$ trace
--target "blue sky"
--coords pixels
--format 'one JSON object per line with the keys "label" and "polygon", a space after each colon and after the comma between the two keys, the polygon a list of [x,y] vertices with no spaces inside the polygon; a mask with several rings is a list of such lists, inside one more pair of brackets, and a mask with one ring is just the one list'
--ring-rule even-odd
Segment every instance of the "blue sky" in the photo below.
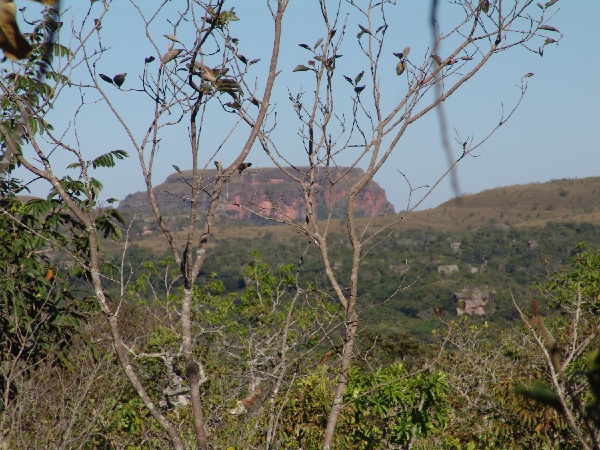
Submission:
{"label": "blue sky", "polygon": [[[518,99],[520,78],[533,71],[525,98],[513,118],[475,153],[480,156],[466,158],[458,168],[459,187],[463,193],[473,193],[499,186],[546,181],[559,178],[580,178],[600,175],[600,115],[597,110],[600,99],[600,41],[597,34],[597,19],[600,15],[600,2],[592,0],[562,0],[553,7],[559,11],[551,23],[565,35],[559,44],[548,46],[543,57],[517,48],[499,55],[445,105],[450,131],[455,128],[464,136],[483,137],[500,119],[503,106],[506,111]],[[297,126],[282,111],[291,111],[287,91],[310,90],[310,79],[303,73],[292,73],[294,66],[307,62],[307,53],[296,45],[301,42],[311,44],[324,34],[313,0],[291,1],[285,26],[278,87],[272,103],[282,110],[275,136],[296,164],[302,164],[303,149],[296,136]],[[395,154],[375,179],[384,189],[398,212],[407,206],[408,188],[398,171],[405,173],[414,187],[432,184],[446,168],[446,160],[441,144],[437,114],[430,114],[414,126],[402,140]],[[125,149],[132,156],[112,170],[104,169],[96,175],[105,184],[105,197],[123,198],[127,194],[143,190],[144,186],[136,155],[123,130],[104,105],[94,104],[85,107],[76,120],[79,144],[90,157],[118,148]],[[107,74],[128,73],[124,88],[138,89],[144,57],[157,54],[146,40],[138,15],[130,3],[121,0],[113,3],[102,23],[102,42],[109,50],[97,64],[98,72]],[[271,27],[263,1],[230,1],[241,20],[231,27],[240,40],[240,49],[249,58],[262,58],[251,73],[260,87],[267,64]],[[388,18],[392,42],[398,41],[398,52],[406,45],[411,47],[411,58],[425,53],[431,39],[428,23],[429,1],[399,0]],[[113,86],[105,85],[106,90],[138,140],[149,126],[152,104],[141,92],[118,92]],[[165,134],[153,176],[156,184],[174,172],[172,164],[188,169],[191,161],[185,150],[186,132],[182,129]],[[73,141],[74,112],[81,94],[73,89],[64,95],[50,119],[57,129],[69,130],[65,136]],[[361,69],[359,55],[353,53],[352,43],[359,28],[351,16],[348,20],[347,47],[338,67],[339,75],[355,76]],[[423,207],[432,207],[455,196],[447,180],[423,203]],[[80,20],[90,2],[73,2],[62,18],[65,23]],[[158,17],[153,31],[164,52],[169,41],[160,36],[173,32],[164,17]],[[219,156],[225,163],[234,157],[235,150],[243,142],[241,133],[227,142]],[[272,165],[257,146],[248,159],[257,167]],[[222,135],[209,133],[203,143],[208,150],[219,144]],[[382,84],[392,86],[397,79],[392,66]],[[59,167],[73,162],[57,154],[53,162]],[[340,111],[349,114],[350,103],[340,100]],[[144,0],[141,4],[148,9],[163,2]],[[450,23],[453,13],[445,7],[441,12]],[[33,194],[44,195],[44,188],[34,184]],[[391,88],[385,93],[392,99],[399,94]],[[461,151],[460,145],[452,141],[456,154]],[[86,101],[95,101],[93,95],[86,93]],[[340,87],[349,86],[341,78]]]}

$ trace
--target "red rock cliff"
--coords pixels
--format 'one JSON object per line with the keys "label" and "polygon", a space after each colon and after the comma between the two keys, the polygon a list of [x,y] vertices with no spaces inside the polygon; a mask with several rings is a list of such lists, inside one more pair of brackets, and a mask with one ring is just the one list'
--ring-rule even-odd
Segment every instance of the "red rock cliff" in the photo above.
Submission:
{"label": "red rock cliff", "polygon": [[[293,220],[303,220],[306,214],[306,204],[303,190],[309,187],[309,179],[303,179],[302,185],[290,180],[277,168],[252,168],[232,176],[225,185],[222,194],[222,201],[218,209],[217,218],[222,221],[237,221],[262,222],[266,218],[287,218]],[[317,216],[323,219],[327,214],[329,199],[333,200],[333,218],[344,218],[349,187],[365,173],[362,169],[339,168],[331,170],[329,175],[325,169],[320,170],[314,182],[318,205]],[[155,188],[157,199],[165,216],[170,221],[185,217],[189,211],[191,171],[183,171],[169,176],[165,182]],[[358,196],[355,207],[356,216],[386,215],[394,213],[394,208],[387,200],[384,189],[371,180]],[[129,194],[120,204],[119,208],[123,214],[139,214],[143,216],[151,214],[147,193]],[[217,174],[215,170],[200,170],[204,189],[198,210],[203,211],[208,205],[211,186]],[[299,167],[292,171],[301,178],[308,168]],[[338,180],[331,189],[329,179]]]}

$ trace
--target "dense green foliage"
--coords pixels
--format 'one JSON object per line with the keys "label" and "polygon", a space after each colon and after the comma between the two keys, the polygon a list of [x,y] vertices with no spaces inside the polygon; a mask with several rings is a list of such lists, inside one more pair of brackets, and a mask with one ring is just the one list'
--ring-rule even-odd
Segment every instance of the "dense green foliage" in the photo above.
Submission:
{"label": "dense green foliage", "polygon": [[[369,254],[368,274],[380,274],[364,293],[374,305],[376,296],[386,291],[384,273],[390,269],[391,254],[402,254],[409,262],[410,269],[402,277],[416,276],[417,282],[387,303],[365,311],[371,331],[362,333],[358,343],[358,359],[350,377],[345,409],[340,419],[336,448],[404,448],[408,443],[423,450],[433,443],[440,449],[481,449],[530,447],[575,449],[579,447],[563,417],[551,407],[544,407],[513,392],[518,383],[529,387],[546,376],[546,370],[534,346],[524,339],[525,331],[510,298],[509,288],[517,297],[526,292],[558,314],[559,297],[567,301],[584,279],[592,289],[597,270],[581,264],[591,256],[570,242],[575,238],[595,239],[596,227],[590,225],[556,224],[541,230],[504,230],[493,226],[458,235],[412,232],[392,236],[377,247],[377,254]],[[286,443],[287,448],[309,447],[320,440],[333,387],[327,361],[336,359],[336,337],[332,347],[308,340],[293,351],[298,361],[286,375],[285,390],[272,399],[254,390],[251,373],[270,371],[269,367],[243,361],[253,354],[252,346],[276,332],[288,310],[284,303],[273,309],[273,300],[293,294],[296,282],[326,288],[317,258],[310,248],[298,265],[281,264],[304,250],[271,238],[256,242],[218,242],[220,251],[207,266],[212,270],[197,291],[198,352],[212,376],[205,394],[210,426],[231,430],[220,444],[249,449],[263,441],[268,423],[268,404],[280,409],[278,442]],[[130,293],[137,308],[178,307],[177,280],[168,277],[172,261],[136,264],[151,255],[139,248],[132,251],[132,267],[140,267]],[[473,317],[455,322],[453,291],[463,284],[487,284],[498,292],[485,318]],[[143,351],[160,354],[177,349],[176,335],[162,319]],[[408,324],[422,322],[411,335],[395,332],[400,326],[388,328],[376,318],[390,313],[393,309],[394,319],[406,315]],[[170,379],[163,363],[144,358],[149,382]],[[477,265],[485,269],[475,273],[460,272],[447,275],[438,273],[436,265],[454,263],[462,268]],[[434,372],[414,373],[424,365],[435,360],[441,346],[444,350]],[[242,414],[227,415],[240,406],[234,398],[256,401]],[[546,273],[565,266],[534,289],[530,287]],[[319,316],[307,310],[303,319],[305,326]],[[246,252],[250,246],[264,250],[264,256]],[[339,248],[335,256],[342,260],[348,249]],[[445,311],[437,315],[431,310],[442,303]],[[242,261],[249,262],[243,271],[233,271]],[[450,242],[462,242],[459,251],[452,250]],[[272,273],[268,261],[279,267],[278,274]],[[595,398],[590,396],[586,402],[593,409]],[[570,261],[577,269],[565,269]],[[413,338],[426,335],[426,342]],[[246,349],[235,356],[233,349]],[[160,399],[162,387],[154,391]],[[263,385],[264,393],[274,388]],[[413,302],[413,312],[405,309]],[[220,269],[225,275],[214,275]]]}
{"label": "dense green foliage", "polygon": [[0,332],[2,336],[0,352],[4,361],[14,358],[29,367],[51,355],[66,363],[72,338],[79,333],[82,322],[94,309],[93,304],[85,299],[76,300],[70,288],[70,272],[66,265],[64,250],[72,245],[61,229],[68,221],[68,215],[63,214],[59,205],[52,209],[40,208],[40,203],[34,200],[25,204],[14,195],[23,188],[16,180],[6,179],[0,182],[0,278]]}
{"label": "dense green foliage", "polygon": [[[410,375],[401,363],[396,363],[373,371],[356,368],[351,370],[344,408],[336,437],[336,448],[370,449],[409,448],[419,438],[426,439],[434,430],[445,429],[449,416],[448,381],[442,372]],[[319,366],[308,376],[298,383],[291,393],[282,413],[282,435],[279,441],[286,449],[318,448],[321,439],[335,383],[326,366]]]}
{"label": "dense green foliage", "polygon": [[[492,301],[485,306],[486,316],[479,320],[488,322],[492,331],[511,327],[519,317],[510,298],[509,289],[518,295],[534,295],[545,301],[531,286],[547,274],[567,266],[570,257],[577,253],[575,242],[586,241],[593,245],[600,245],[600,227],[588,224],[552,223],[543,228],[513,229],[492,224],[479,229],[457,233],[410,230],[396,231],[365,256],[361,277],[361,319],[368,329],[381,333],[408,333],[422,340],[430,340],[431,332],[439,323],[433,312],[434,308],[441,307],[446,321],[455,316],[457,304],[454,294],[464,287],[483,287],[491,293]],[[300,278],[321,288],[328,289],[316,247],[301,241],[284,241],[267,232],[258,239],[229,239],[217,240],[203,271],[202,279],[207,280],[211,273],[217,273],[227,291],[239,291],[246,286],[239,262],[250,262],[252,257],[247,249],[257,249],[267,262],[275,266],[294,261],[300,262]],[[349,266],[343,262],[349,260],[351,248],[340,238],[333,236],[331,247],[336,272],[343,278],[349,276]],[[144,259],[161,258],[134,244],[129,255],[133,267],[137,267]],[[439,265],[458,265],[458,271],[447,275],[438,272]],[[452,249],[451,243],[461,243],[457,251]]]}

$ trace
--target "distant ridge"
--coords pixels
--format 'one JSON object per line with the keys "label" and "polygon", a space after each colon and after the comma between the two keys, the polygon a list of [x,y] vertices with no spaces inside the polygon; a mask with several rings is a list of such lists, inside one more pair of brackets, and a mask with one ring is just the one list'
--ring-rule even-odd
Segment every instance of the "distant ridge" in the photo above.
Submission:
{"label": "distant ridge", "polygon": [[[600,226],[600,176],[591,178],[554,180],[549,182],[496,188],[450,200],[435,208],[407,214],[403,212],[381,216],[359,218],[356,223],[359,227],[375,231],[393,223],[395,231],[411,230],[460,232],[491,226],[504,229],[531,227],[544,227],[550,223],[572,223],[576,224],[589,223]],[[291,227],[263,224],[255,227],[252,221],[224,221],[220,226],[213,229],[213,238],[258,238],[268,233],[274,238],[284,240],[294,239],[298,236]],[[163,249],[164,243],[154,234],[148,234],[140,243],[155,250]],[[342,219],[332,224],[331,233],[345,233],[345,224]],[[153,227],[154,220],[149,212],[142,220],[141,226]],[[184,233],[175,237],[183,240]],[[139,199],[143,194],[135,194]]]}
{"label": "distant ridge", "polygon": [[545,226],[549,222],[567,222],[600,224],[600,176],[580,179],[569,179],[553,180],[549,182],[502,187],[486,190],[475,194],[465,195],[448,201],[435,208],[416,212],[406,216],[405,225],[424,226],[439,230],[443,229],[454,230],[470,227],[477,227],[493,222],[514,227]]}

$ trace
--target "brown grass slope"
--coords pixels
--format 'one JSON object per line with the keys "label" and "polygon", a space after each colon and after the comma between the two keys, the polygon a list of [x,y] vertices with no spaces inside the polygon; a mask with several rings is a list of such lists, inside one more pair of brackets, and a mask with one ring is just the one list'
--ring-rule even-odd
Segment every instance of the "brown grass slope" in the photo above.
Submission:
{"label": "brown grass slope", "polygon": [[457,230],[478,227],[491,222],[502,223],[512,227],[529,227],[544,226],[550,222],[584,222],[600,224],[600,176],[581,179],[570,179],[554,180],[549,182],[497,188],[453,199],[433,209],[419,212],[407,218],[407,223],[421,223],[439,230]]}

